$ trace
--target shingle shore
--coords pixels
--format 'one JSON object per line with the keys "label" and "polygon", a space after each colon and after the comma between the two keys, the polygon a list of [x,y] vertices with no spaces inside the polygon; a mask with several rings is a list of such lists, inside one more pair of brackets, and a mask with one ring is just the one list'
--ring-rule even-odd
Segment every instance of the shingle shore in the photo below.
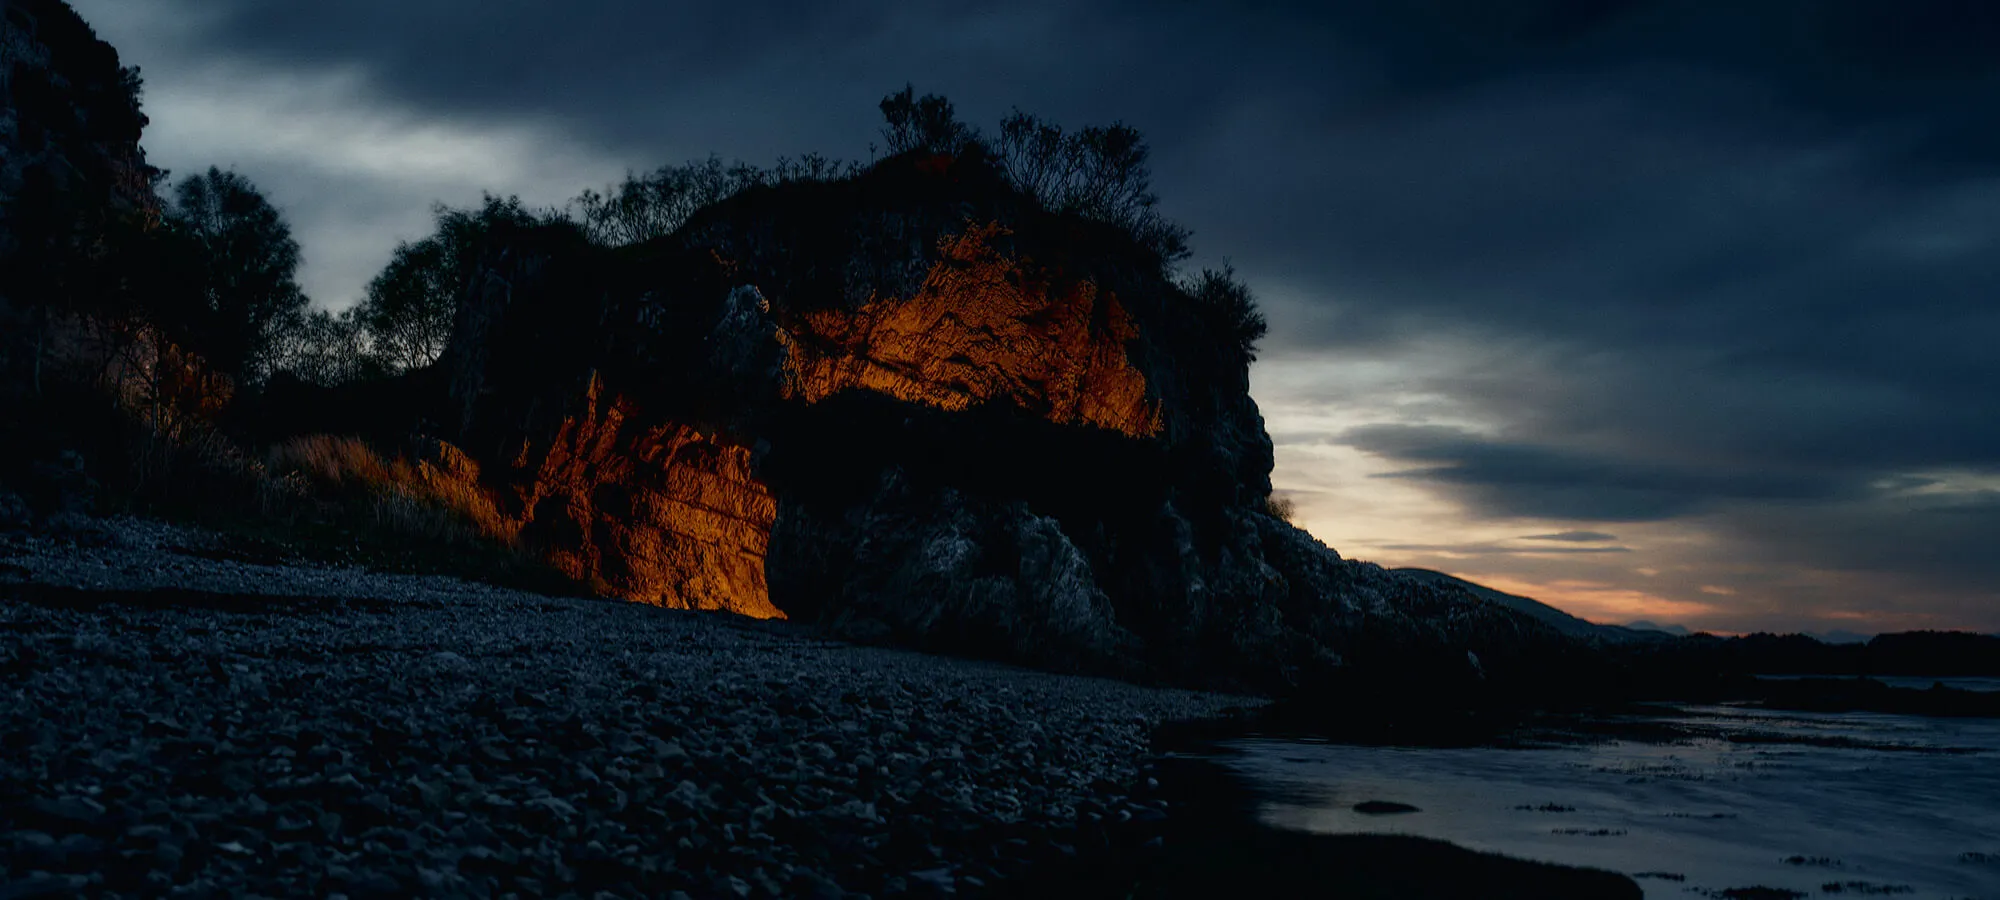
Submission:
{"label": "shingle shore", "polygon": [[1163,720],[1209,716],[1244,700],[825,641],[799,626],[601,601],[550,597],[450,579],[203,558],[213,538],[175,525],[126,520],[102,524],[103,541],[81,542],[17,534],[0,537],[0,879],[0,894],[464,896],[810,896],[989,893],[1080,826],[1163,815],[1157,803],[1132,796],[1152,728]]}

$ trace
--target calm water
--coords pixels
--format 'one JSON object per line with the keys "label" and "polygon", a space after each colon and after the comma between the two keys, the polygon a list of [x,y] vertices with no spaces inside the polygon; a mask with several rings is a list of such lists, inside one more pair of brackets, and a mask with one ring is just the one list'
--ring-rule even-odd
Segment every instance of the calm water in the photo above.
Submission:
{"label": "calm water", "polygon": [[[1512,856],[1621,871],[1638,877],[1649,898],[1690,897],[1755,885],[1800,891],[1812,897],[1853,895],[2000,900],[2000,720],[1925,718],[1893,715],[1782,713],[1704,705],[1671,711],[1657,719],[1677,727],[1683,738],[1552,745],[1527,749],[1403,749],[1257,739],[1235,741],[1221,761],[1268,793],[1263,819],[1275,826],[1331,833],[1377,832],[1422,835]],[[1357,814],[1351,807],[1370,799],[1412,804],[1419,812],[1385,816]]]}
{"label": "calm water", "polygon": [[[1949,688],[1980,692],[2000,692],[2000,678],[1989,677],[1870,676],[1871,680],[1881,682],[1890,687],[1923,690],[1940,683]],[[1756,677],[1769,680],[1795,680],[1805,678],[1839,678],[1847,676],[1827,675],[1762,675]]]}

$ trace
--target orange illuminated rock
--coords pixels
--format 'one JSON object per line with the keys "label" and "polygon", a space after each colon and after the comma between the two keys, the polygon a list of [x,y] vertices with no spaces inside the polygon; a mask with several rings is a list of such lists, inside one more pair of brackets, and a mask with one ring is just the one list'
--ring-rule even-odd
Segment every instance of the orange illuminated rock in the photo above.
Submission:
{"label": "orange illuminated rock", "polygon": [[783,395],[813,403],[849,388],[866,390],[947,410],[959,410],[980,402],[1008,399],[1057,423],[1093,425],[1135,436],[1152,436],[1162,427],[1158,403],[1148,398],[1146,378],[1129,360],[1126,345],[1138,336],[1137,325],[1115,297],[1088,280],[1060,278],[994,249],[993,240],[1008,232],[992,223],[941,240],[939,259],[914,297],[875,297],[857,310],[816,310],[799,315],[778,337],[788,350]]}
{"label": "orange illuminated rock", "polygon": [[628,399],[606,395],[600,379],[592,377],[582,413],[566,418],[547,446],[525,445],[514,463],[523,538],[541,549],[557,569],[610,595],[673,608],[724,610],[762,618],[784,617],[770,601],[763,567],[776,505],[771,493],[752,473],[750,451],[739,443],[686,425],[640,420]]}

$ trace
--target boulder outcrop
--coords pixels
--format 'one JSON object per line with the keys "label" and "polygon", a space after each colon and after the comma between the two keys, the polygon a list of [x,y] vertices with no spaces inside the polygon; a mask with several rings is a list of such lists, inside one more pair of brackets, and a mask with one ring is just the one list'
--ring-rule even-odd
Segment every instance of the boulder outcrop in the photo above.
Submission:
{"label": "boulder outcrop", "polygon": [[1248,350],[1217,339],[1196,299],[1166,276],[1159,261],[1113,228],[1047,212],[1011,188],[977,153],[949,161],[892,158],[851,179],[761,186],[702,212],[671,237],[614,251],[591,247],[558,225],[505,236],[467,287],[452,342],[427,379],[440,395],[432,427],[470,453],[524,523],[523,536],[570,574],[637,601],[812,619],[848,636],[1080,669],[1218,683],[1278,685],[1341,666],[1364,647],[1442,647],[1477,652],[1555,638],[1544,625],[1466,594],[1349,561],[1264,511],[1273,449],[1248,388]]}
{"label": "boulder outcrop", "polygon": [[591,379],[576,413],[564,418],[548,441],[525,441],[506,478],[508,509],[520,524],[520,537],[541,550],[558,570],[605,593],[653,604],[688,609],[718,609],[764,618],[782,617],[782,612],[770,603],[764,568],[776,506],[771,493],[753,472],[748,448],[720,434],[677,422],[647,420],[640,409],[625,398],[606,396],[600,379]]}

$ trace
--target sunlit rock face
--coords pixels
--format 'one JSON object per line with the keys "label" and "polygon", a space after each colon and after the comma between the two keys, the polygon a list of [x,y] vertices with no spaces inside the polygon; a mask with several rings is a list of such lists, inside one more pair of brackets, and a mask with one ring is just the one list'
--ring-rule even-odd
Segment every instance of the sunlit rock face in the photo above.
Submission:
{"label": "sunlit rock face", "polygon": [[1161,426],[1157,400],[1149,397],[1145,378],[1129,360],[1126,347],[1138,337],[1137,325],[1115,297],[1086,279],[1067,278],[1038,268],[1031,259],[1000,253],[991,242],[1006,229],[990,222],[944,238],[926,280],[912,297],[873,297],[857,310],[829,309],[805,312],[780,337],[787,353],[783,396],[817,402],[844,390],[865,390],[954,412],[982,402],[1009,401],[1059,424],[1096,426],[1140,438],[1155,435]]}
{"label": "sunlit rock face", "polygon": [[724,610],[762,618],[783,617],[770,600],[763,566],[776,504],[769,490],[753,475],[749,450],[731,439],[679,423],[647,421],[628,399],[606,396],[600,380],[592,378],[577,412],[564,418],[547,443],[525,442],[512,467],[511,498],[522,519],[521,540],[542,551],[557,569],[612,596],[675,608]]}

